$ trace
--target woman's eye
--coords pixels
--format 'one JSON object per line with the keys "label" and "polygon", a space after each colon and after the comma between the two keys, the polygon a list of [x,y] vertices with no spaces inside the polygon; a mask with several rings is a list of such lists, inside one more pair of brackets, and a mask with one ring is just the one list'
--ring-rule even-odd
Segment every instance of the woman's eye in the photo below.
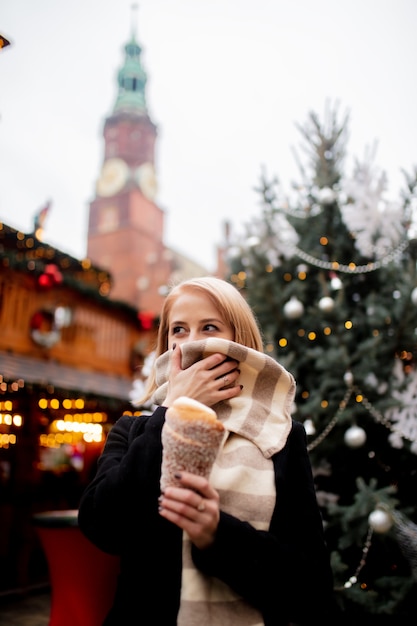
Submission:
{"label": "woman's eye", "polygon": [[172,328],[171,333],[173,335],[177,334],[185,330],[184,329],[184,328],[180,326],[176,326]]}
{"label": "woman's eye", "polygon": [[204,328],[204,330],[212,331],[216,331],[219,329],[213,324],[207,324]]}

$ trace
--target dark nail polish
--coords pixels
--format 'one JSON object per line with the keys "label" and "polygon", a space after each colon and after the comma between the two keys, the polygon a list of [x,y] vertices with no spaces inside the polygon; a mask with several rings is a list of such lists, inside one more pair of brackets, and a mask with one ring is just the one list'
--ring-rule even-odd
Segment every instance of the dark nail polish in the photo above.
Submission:
{"label": "dark nail polish", "polygon": [[176,343],[173,343],[172,350],[175,350],[176,346]]}
{"label": "dark nail polish", "polygon": [[175,478],[179,480],[182,478],[182,474],[179,472],[175,472],[174,475]]}
{"label": "dark nail polish", "polygon": [[239,385],[241,390],[243,390],[243,385],[239,384],[241,385]]}

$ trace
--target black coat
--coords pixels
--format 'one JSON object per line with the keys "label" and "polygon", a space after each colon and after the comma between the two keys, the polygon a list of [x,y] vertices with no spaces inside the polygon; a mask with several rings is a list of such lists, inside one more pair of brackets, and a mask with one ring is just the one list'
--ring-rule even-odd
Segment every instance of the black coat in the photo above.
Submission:
{"label": "black coat", "polygon": [[[152,416],[142,418],[123,416],[113,426],[98,464],[97,474],[82,496],[79,509],[79,528],[97,546],[106,552],[121,555],[121,570],[114,605],[105,625],[175,626],[179,606],[182,562],[182,530],[158,515],[159,483],[162,457],[161,434],[166,409],[160,406]],[[333,610],[332,577],[306,444],[306,436],[302,424],[293,421],[289,437],[284,449],[272,457],[275,475],[277,500],[268,532],[256,530],[249,524],[221,511],[215,543],[204,551],[193,548],[193,558],[196,566],[202,571],[223,580],[239,594],[261,611],[267,626],[282,626],[292,622],[305,624],[324,623]]]}

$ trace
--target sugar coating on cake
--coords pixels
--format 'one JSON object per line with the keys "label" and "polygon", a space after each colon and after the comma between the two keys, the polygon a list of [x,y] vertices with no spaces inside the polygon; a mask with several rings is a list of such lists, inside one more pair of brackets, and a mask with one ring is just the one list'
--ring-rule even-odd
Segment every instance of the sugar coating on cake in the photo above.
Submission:
{"label": "sugar coating on cake", "polygon": [[214,410],[195,400],[187,397],[180,397],[166,411],[165,421],[162,431],[162,440],[163,452],[161,474],[161,491],[170,485],[180,485],[179,481],[175,477],[176,472],[187,471],[208,478],[219,449],[224,433],[224,426],[218,419]]}

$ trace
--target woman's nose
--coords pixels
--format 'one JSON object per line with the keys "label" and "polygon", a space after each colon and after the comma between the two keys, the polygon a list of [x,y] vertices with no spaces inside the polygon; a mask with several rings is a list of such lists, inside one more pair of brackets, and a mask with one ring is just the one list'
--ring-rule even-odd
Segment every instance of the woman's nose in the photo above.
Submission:
{"label": "woman's nose", "polygon": [[186,339],[187,342],[194,341],[198,340],[200,338],[199,331],[197,330],[190,330],[190,331],[187,338]]}

